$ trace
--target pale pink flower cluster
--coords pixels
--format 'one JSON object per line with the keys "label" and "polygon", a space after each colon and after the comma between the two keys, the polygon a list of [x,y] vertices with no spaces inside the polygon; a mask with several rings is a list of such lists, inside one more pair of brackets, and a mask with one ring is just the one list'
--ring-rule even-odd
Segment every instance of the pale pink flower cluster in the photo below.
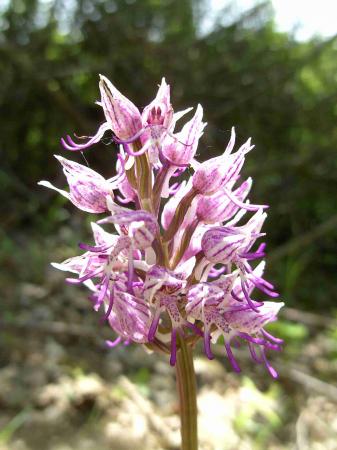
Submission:
{"label": "pale pink flower cluster", "polygon": [[74,273],[77,277],[66,280],[73,284],[83,283],[90,289],[94,310],[102,312],[102,320],[108,321],[117,338],[107,344],[113,346],[122,341],[141,343],[152,349],[170,352],[170,364],[175,365],[179,340],[184,339],[193,347],[202,338],[206,357],[213,359],[211,344],[222,338],[227,356],[234,370],[241,371],[232,348],[246,342],[255,363],[264,363],[273,377],[277,373],[266,359],[266,349],[280,351],[282,342],[263,329],[267,323],[276,320],[277,314],[284,303],[252,299],[252,293],[255,287],[267,297],[278,297],[273,286],[263,278],[264,261],[252,267],[252,261],[264,258],[264,242],[254,249],[256,240],[265,235],[260,231],[266,218],[265,205],[252,205],[248,199],[253,179],[240,180],[240,173],[247,153],[253,149],[250,139],[235,151],[235,132],[233,127],[229,143],[223,154],[201,163],[195,159],[196,151],[205,126],[202,108],[199,104],[192,118],[176,131],[178,121],[193,108],[174,113],[170,100],[170,88],[164,78],[154,100],[140,112],[138,108],[118,91],[106,77],[101,76],[99,85],[105,121],[99,128],[96,134],[84,143],[77,143],[69,136],[62,140],[63,146],[70,151],[82,151],[101,141],[107,131],[112,133],[118,155],[115,175],[108,180],[84,165],[56,156],[61,164],[69,185],[69,192],[57,188],[44,180],[40,184],[58,191],[80,209],[87,212],[104,214],[104,218],[92,223],[94,244],[80,244],[83,254],[54,265],[58,269]]}

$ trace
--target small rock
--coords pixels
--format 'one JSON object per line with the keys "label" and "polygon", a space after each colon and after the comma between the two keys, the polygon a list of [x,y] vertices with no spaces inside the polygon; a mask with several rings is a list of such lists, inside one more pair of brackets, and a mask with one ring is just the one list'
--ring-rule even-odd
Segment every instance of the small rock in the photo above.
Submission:
{"label": "small rock", "polygon": [[27,299],[31,299],[40,300],[48,296],[49,292],[44,286],[34,284],[30,283],[22,283],[21,286],[21,298],[24,303]]}

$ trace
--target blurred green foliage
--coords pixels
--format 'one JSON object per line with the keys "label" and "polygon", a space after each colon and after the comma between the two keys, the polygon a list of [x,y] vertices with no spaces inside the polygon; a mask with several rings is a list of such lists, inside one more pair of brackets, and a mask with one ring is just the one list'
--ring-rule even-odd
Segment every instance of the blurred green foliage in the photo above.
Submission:
{"label": "blurred green foliage", "polygon": [[281,419],[283,411],[277,409],[276,402],[279,398],[281,394],[280,390],[277,384],[271,385],[267,391],[263,393],[257,388],[251,379],[244,377],[242,381],[241,392],[243,403],[235,421],[235,426],[239,435],[246,436],[248,434],[254,437],[254,443],[258,449],[263,448],[267,448],[271,438],[272,434],[282,426],[282,421]]}
{"label": "blurred green foliage", "polygon": [[[337,141],[336,104],[337,42],[335,38],[297,42],[292,35],[276,31],[270,4],[265,2],[242,14],[236,14],[230,4],[219,13],[213,26],[206,28],[202,24],[209,5],[203,0],[91,0],[65,1],[11,0],[3,9],[0,21],[0,55],[2,69],[0,73],[1,155],[0,181],[2,198],[2,259],[6,260],[15,253],[14,247],[35,236],[53,236],[64,222],[71,223],[74,234],[81,229],[84,218],[52,193],[35,186],[39,179],[54,179],[62,187],[64,180],[52,156],[56,152],[69,156],[60,147],[59,138],[67,133],[92,134],[102,119],[102,112],[93,102],[98,98],[97,73],[103,73],[137,104],[143,107],[150,101],[162,76],[172,85],[174,108],[180,109],[200,102],[204,107],[208,127],[200,145],[199,156],[205,158],[222,152],[229,137],[231,125],[236,125],[239,144],[252,135],[256,148],[248,157],[246,173],[254,175],[253,201],[271,204],[267,227],[271,274],[288,305],[317,310],[333,306],[337,291],[334,281],[337,220],[335,204],[337,159],[335,149]],[[90,165],[112,176],[115,147],[101,144],[85,153]]]}
{"label": "blurred green foliage", "polygon": [[25,409],[18,413],[7,425],[0,430],[0,444],[8,444],[11,438],[16,431],[18,429],[28,420],[30,411],[30,408],[25,408]]}

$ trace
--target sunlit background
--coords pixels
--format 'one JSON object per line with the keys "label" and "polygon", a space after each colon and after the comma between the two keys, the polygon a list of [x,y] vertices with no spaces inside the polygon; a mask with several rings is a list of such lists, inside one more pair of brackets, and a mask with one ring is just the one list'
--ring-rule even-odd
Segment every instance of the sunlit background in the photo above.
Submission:
{"label": "sunlit background", "polygon": [[[141,108],[150,102],[163,75],[171,85],[173,105],[178,110],[201,103],[208,126],[198,149],[201,160],[221,152],[228,141],[231,126],[235,124],[240,144],[251,135],[256,147],[248,156],[245,174],[254,176],[253,202],[270,204],[266,229],[268,233],[268,278],[274,281],[287,307],[282,311],[279,322],[269,327],[287,341],[283,354],[273,355],[273,363],[281,375],[275,383],[262,368],[254,366],[243,350],[239,357],[244,370],[242,375],[233,374],[219,346],[216,361],[208,362],[197,347],[196,366],[198,377],[201,450],[238,450],[263,449],[335,450],[337,430],[337,335],[336,280],[337,222],[336,200],[337,142],[337,5],[336,1],[275,0],[271,2],[210,0],[63,0],[0,0],[0,137],[1,235],[0,246],[2,307],[0,335],[0,450],[179,449],[179,424],[174,375],[165,358],[146,354],[143,349],[132,346],[106,350],[103,340],[112,336],[108,328],[101,326],[82,289],[63,285],[64,276],[50,267],[49,261],[60,261],[79,252],[78,241],[90,242],[90,218],[51,192],[36,185],[40,179],[49,179],[61,187],[66,183],[52,154],[70,155],[60,147],[60,137],[75,132],[80,135],[93,133],[102,119],[102,112],[94,103],[98,98],[98,73],[105,74]],[[106,141],[85,152],[89,165],[112,177],[115,148]],[[79,154],[70,156],[83,163]]]}

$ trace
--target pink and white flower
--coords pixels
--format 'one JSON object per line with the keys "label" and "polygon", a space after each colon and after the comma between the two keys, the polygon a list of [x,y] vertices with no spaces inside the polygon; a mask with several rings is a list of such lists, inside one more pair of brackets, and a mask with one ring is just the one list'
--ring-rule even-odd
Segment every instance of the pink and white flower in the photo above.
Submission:
{"label": "pink and white flower", "polygon": [[[263,278],[264,261],[256,265],[254,261],[265,256],[265,243],[260,244],[253,250],[256,240],[265,235],[261,230],[267,216],[264,210],[267,206],[251,204],[248,198],[253,180],[238,181],[247,154],[253,149],[250,139],[234,153],[235,131],[233,127],[227,148],[221,156],[199,163],[195,158],[198,144],[205,127],[202,108],[199,104],[193,116],[179,131],[175,130],[176,124],[190,109],[175,114],[170,99],[170,88],[163,77],[155,98],[141,112],[133,103],[117,90],[106,77],[101,76],[99,85],[105,121],[95,135],[83,143],[75,143],[69,136],[61,141],[66,149],[81,151],[100,141],[106,131],[112,132],[117,152],[116,174],[106,179],[88,167],[58,156],[69,185],[69,193],[44,180],[40,184],[55,190],[67,198],[78,208],[87,212],[105,214],[103,218],[92,225],[94,244],[78,244],[84,252],[59,264],[54,262],[53,267],[75,274],[66,280],[74,285],[82,283],[89,288],[94,309],[102,312],[102,321],[108,323],[118,337],[106,343],[112,348],[120,342],[144,344],[152,350],[163,349],[171,354],[170,363],[174,366],[181,339],[193,346],[199,339],[203,339],[205,354],[212,360],[211,342],[214,346],[221,335],[227,357],[235,371],[241,371],[232,347],[246,343],[254,362],[264,364],[273,378],[277,375],[265,353],[270,350],[281,351],[282,340],[271,335],[264,327],[274,320],[284,303],[252,299],[254,287],[271,299],[277,296],[273,285]],[[252,213],[251,217],[242,224],[243,217]],[[130,209],[121,205],[131,204]]]}

